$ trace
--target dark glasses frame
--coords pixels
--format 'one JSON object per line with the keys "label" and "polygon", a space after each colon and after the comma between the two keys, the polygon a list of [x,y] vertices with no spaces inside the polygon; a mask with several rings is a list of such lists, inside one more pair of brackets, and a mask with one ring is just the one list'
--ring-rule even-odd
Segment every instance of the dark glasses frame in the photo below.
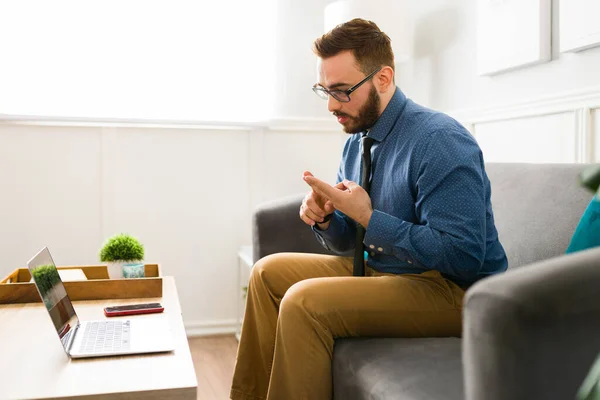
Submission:
{"label": "dark glasses frame", "polygon": [[337,101],[345,103],[351,101],[350,95],[362,85],[373,77],[377,73],[384,67],[380,67],[368,75],[362,80],[358,83],[350,88],[346,90],[330,90],[326,88],[319,84],[315,84],[312,88],[313,92],[321,98],[325,100],[330,96],[337,100]]}

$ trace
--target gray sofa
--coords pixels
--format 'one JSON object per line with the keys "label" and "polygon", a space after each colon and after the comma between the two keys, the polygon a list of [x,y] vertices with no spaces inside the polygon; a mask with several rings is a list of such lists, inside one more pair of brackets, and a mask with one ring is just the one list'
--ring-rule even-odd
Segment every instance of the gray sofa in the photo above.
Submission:
{"label": "gray sofa", "polygon": [[[352,338],[336,340],[333,361],[334,398],[340,400],[367,399],[467,399],[471,400],[572,399],[600,350],[600,248],[564,255],[574,230],[592,195],[577,185],[577,176],[584,165],[550,164],[488,164],[486,168],[492,187],[492,202],[498,231],[509,260],[509,271],[478,282],[467,291],[464,306],[462,338]],[[253,247],[255,260],[276,252],[304,252],[327,253],[316,241],[312,232],[297,216],[303,194],[260,205],[254,215],[254,234]]]}

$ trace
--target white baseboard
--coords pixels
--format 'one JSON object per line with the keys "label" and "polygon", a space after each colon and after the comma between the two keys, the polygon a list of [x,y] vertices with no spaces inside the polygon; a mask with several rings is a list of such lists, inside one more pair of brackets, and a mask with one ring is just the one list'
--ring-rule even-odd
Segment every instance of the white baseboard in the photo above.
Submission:
{"label": "white baseboard", "polygon": [[222,319],[224,320],[202,321],[184,322],[187,337],[203,336],[225,334],[235,334],[237,327],[235,319]]}

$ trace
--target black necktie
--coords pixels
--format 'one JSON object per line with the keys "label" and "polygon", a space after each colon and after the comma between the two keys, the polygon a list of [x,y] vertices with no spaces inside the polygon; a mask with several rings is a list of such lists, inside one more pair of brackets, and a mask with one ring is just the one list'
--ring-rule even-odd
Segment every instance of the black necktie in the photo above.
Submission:
{"label": "black necktie", "polygon": [[[367,193],[369,193],[371,181],[370,182],[371,168],[371,155],[370,150],[374,140],[374,139],[363,135],[361,139],[362,145],[361,181],[360,184]],[[356,222],[356,234],[353,273],[354,276],[365,276],[364,257],[364,247],[363,243],[365,234],[365,228]]]}

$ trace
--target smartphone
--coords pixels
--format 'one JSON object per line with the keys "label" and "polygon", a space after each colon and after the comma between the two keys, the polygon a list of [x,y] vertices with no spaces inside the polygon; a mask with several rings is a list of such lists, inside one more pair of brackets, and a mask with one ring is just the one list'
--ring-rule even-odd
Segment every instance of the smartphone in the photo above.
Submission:
{"label": "smartphone", "polygon": [[108,317],[130,315],[142,314],[155,313],[159,313],[164,311],[164,309],[160,303],[146,303],[140,304],[118,306],[104,307],[104,314]]}

